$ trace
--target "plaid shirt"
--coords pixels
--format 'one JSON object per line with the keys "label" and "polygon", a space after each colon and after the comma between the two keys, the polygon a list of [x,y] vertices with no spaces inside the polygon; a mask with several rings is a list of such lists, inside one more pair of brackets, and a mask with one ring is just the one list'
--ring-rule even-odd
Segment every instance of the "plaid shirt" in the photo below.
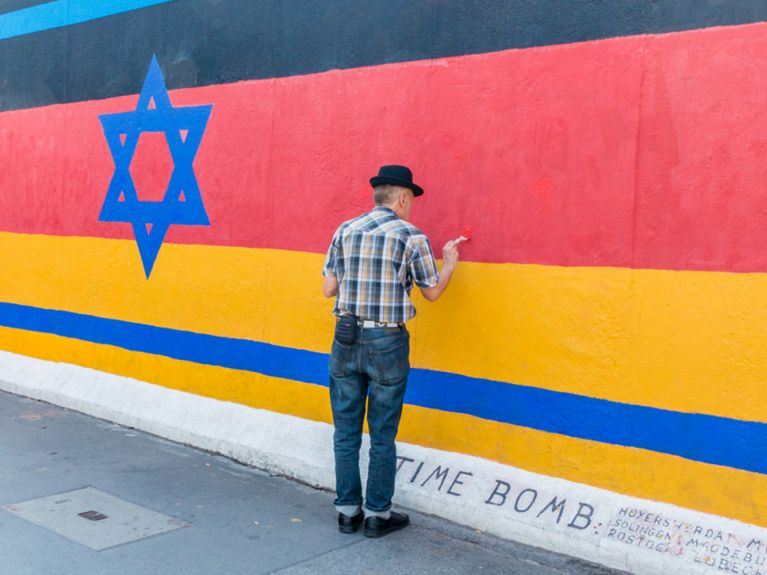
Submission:
{"label": "plaid shirt", "polygon": [[333,313],[337,315],[351,313],[363,319],[385,322],[406,322],[417,313],[409,297],[413,283],[422,288],[438,285],[439,275],[429,240],[419,229],[398,217],[391,208],[377,207],[371,211],[341,225],[336,232],[328,251],[322,275],[338,277],[339,289]]}

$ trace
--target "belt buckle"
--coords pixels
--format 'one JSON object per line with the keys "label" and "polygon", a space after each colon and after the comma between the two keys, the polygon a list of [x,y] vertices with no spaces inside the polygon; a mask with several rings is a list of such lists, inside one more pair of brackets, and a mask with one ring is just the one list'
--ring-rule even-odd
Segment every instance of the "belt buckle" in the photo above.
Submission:
{"label": "belt buckle", "polygon": [[374,320],[359,320],[358,325],[362,328],[384,328],[393,329],[402,327],[402,322],[389,322]]}

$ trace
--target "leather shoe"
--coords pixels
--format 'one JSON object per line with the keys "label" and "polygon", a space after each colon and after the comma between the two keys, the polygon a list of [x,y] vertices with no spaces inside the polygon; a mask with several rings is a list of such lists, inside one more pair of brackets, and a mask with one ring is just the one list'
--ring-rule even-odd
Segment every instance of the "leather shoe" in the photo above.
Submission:
{"label": "leather shoe", "polygon": [[407,514],[394,512],[392,511],[389,518],[385,519],[375,516],[368,517],[365,521],[365,526],[364,535],[367,537],[378,538],[403,528],[409,524],[409,517]]}
{"label": "leather shoe", "polygon": [[351,517],[340,513],[338,515],[338,523],[339,531],[343,533],[352,533],[356,532],[362,523],[364,518],[364,513],[360,510],[356,515]]}

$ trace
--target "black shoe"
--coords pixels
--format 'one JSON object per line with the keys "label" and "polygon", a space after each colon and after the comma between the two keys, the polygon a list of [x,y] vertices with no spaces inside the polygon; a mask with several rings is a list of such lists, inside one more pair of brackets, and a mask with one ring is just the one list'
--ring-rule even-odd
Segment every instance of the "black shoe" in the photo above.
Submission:
{"label": "black shoe", "polygon": [[368,517],[365,521],[365,536],[375,538],[383,536],[403,528],[409,524],[409,516],[403,513],[391,512],[390,517],[386,519],[374,516]]}
{"label": "black shoe", "polygon": [[364,518],[364,513],[360,510],[356,515],[352,517],[339,513],[338,516],[338,523],[339,531],[343,533],[352,533],[356,532],[362,523]]}

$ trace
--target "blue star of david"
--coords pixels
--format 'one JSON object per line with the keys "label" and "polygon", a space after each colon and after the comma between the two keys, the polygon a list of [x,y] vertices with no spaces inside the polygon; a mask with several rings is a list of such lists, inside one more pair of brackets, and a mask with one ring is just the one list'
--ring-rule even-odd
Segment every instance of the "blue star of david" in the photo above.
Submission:
{"label": "blue star of david", "polygon": [[[153,56],[135,111],[100,115],[99,118],[115,165],[115,169],[98,220],[106,222],[122,222],[131,224],[143,264],[145,274],[148,279],[170,225],[210,225],[193,168],[193,164],[213,105],[172,107],[163,76],[155,56]],[[139,200],[129,168],[142,132],[163,132],[174,164],[173,171],[162,201]]]}

